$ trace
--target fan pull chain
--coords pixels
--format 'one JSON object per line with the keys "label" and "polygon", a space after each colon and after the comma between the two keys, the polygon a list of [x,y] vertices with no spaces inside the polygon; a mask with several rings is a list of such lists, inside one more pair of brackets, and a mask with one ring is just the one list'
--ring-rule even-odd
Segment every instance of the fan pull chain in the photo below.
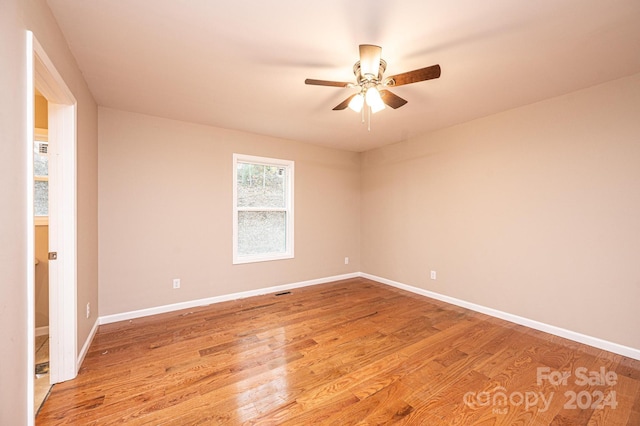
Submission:
{"label": "fan pull chain", "polygon": [[368,112],[368,130],[370,133],[371,127],[371,107],[369,107],[367,108]]}

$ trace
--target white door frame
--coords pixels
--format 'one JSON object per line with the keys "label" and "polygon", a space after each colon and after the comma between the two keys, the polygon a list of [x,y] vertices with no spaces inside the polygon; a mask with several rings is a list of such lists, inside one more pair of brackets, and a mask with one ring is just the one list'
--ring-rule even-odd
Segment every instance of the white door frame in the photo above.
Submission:
{"label": "white door frame", "polygon": [[[27,73],[33,73],[27,76],[27,94],[30,98],[26,104],[32,107],[35,88],[47,99],[49,106],[48,112],[49,174],[49,252],[57,252],[57,259],[49,262],[49,325],[50,347],[50,380],[52,384],[75,378],[78,372],[77,329],[77,263],[76,152],[77,102],[69,89],[42,47],[29,30],[27,36],[28,56]],[[27,275],[28,305],[27,314],[29,354],[35,353],[35,291],[34,274],[30,271]],[[33,107],[29,114],[27,136],[30,155],[29,180],[33,182]],[[27,388],[31,411],[34,411],[33,397],[34,365],[30,362],[28,375],[30,384]],[[34,238],[32,229],[28,234],[29,267],[33,269]],[[33,183],[28,188],[27,199],[33,201]],[[27,223],[30,228],[34,227],[32,214]],[[28,417],[34,418],[34,413]]]}

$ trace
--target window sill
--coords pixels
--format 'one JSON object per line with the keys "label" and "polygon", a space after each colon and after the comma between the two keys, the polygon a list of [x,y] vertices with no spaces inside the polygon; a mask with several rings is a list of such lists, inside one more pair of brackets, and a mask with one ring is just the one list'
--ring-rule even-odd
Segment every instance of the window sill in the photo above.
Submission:
{"label": "window sill", "polygon": [[246,256],[238,257],[233,259],[233,264],[242,264],[262,262],[275,261],[280,260],[293,259],[294,255],[290,253],[281,254],[268,256],[261,255],[251,256]]}
{"label": "window sill", "polygon": [[34,219],[35,226],[48,226],[48,216],[35,216]]}

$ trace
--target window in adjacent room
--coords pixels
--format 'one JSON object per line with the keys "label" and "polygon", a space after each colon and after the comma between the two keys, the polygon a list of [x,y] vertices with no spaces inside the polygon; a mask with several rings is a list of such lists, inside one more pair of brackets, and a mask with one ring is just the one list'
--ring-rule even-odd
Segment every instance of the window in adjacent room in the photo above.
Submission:
{"label": "window in adjacent room", "polygon": [[48,144],[46,140],[46,135],[40,135],[36,131],[36,139],[34,142],[34,203],[35,225],[46,225],[48,222],[48,198],[49,187],[48,152]]}
{"label": "window in adjacent room", "polygon": [[233,231],[233,264],[294,258],[293,244],[294,240],[293,188],[294,184],[294,161],[234,154],[233,159],[234,170]]}

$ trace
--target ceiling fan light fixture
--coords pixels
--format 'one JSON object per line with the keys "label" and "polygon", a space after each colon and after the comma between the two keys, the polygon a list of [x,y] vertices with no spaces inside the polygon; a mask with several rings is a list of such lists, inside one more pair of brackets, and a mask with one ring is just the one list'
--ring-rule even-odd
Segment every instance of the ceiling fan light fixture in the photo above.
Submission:
{"label": "ceiling fan light fixture", "polygon": [[363,95],[361,94],[363,93],[359,93],[353,97],[349,103],[349,108],[356,112],[361,112],[365,100]]}
{"label": "ceiling fan light fixture", "polygon": [[385,105],[378,90],[374,87],[370,87],[372,88],[367,89],[365,97],[366,97],[366,104],[370,107],[372,112],[375,113],[384,109]]}

